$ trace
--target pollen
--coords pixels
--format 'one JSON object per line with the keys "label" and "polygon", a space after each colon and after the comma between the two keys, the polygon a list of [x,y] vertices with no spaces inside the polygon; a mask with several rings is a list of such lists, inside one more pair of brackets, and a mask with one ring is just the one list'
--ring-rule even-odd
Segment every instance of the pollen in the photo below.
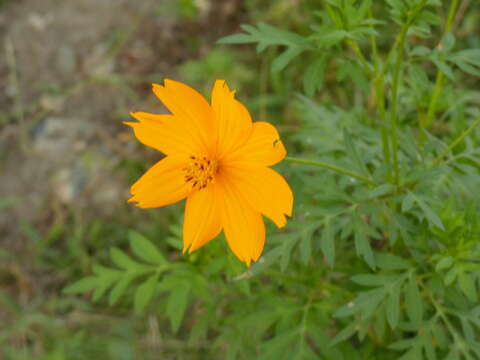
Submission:
{"label": "pollen", "polygon": [[192,189],[200,190],[206,188],[210,183],[214,181],[218,168],[218,161],[210,159],[204,156],[190,156],[190,161],[187,166],[182,169],[185,173],[184,179],[186,183],[190,183],[192,185]]}

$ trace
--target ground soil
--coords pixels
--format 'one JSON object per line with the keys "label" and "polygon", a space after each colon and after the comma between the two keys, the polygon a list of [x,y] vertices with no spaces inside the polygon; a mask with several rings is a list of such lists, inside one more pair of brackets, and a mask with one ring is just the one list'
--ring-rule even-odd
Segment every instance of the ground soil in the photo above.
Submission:
{"label": "ground soil", "polygon": [[[107,222],[126,209],[130,182],[122,163],[157,156],[137,144],[130,131],[122,122],[129,119],[129,110],[161,111],[161,106],[150,92],[150,82],[161,82],[164,77],[175,77],[175,67],[189,59],[201,59],[214,45],[216,39],[237,30],[242,17],[241,0],[214,1],[210,0],[195,1],[198,10],[191,16],[180,13],[176,7],[177,1],[162,0],[2,0],[0,4],[0,87],[0,292],[5,289],[22,303],[32,301],[32,293],[47,293],[32,262],[35,238],[47,236],[56,224],[69,224],[72,218],[92,219],[99,218]],[[33,284],[38,288],[34,291],[27,291]],[[0,305],[0,322],[4,322]]]}

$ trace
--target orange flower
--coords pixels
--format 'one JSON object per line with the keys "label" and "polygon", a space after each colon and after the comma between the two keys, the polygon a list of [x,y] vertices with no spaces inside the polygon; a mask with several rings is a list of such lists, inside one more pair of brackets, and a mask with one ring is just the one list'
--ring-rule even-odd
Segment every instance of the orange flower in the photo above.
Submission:
{"label": "orange flower", "polygon": [[286,224],[286,215],[291,216],[293,200],[292,191],[283,177],[269,167],[281,161],[286,155],[286,151],[274,126],[266,122],[252,122],[249,112],[234,96],[223,80],[217,80],[212,91],[211,105],[195,90],[184,84],[166,79],[164,86],[153,83],[153,91],[172,113],[163,115],[138,112],[130,114],[139,122],[127,122],[133,129],[139,141],[167,155],[146,172],[131,188],[132,197],[129,201],[142,208],[152,208],[164,206],[187,198],[183,229],[184,252],[196,250],[217,236],[223,228],[229,246],[236,256],[248,265],[259,258],[264,247],[265,229],[262,214],[269,218],[280,228]]}

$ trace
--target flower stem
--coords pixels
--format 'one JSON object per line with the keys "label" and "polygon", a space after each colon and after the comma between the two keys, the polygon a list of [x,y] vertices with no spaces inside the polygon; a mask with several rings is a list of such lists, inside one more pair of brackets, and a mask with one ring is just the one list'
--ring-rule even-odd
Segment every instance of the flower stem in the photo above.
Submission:
{"label": "flower stem", "polygon": [[315,160],[310,160],[291,157],[286,157],[285,160],[290,162],[302,164],[307,165],[311,165],[323,168],[345,175],[352,177],[365,182],[372,185],[376,185],[375,181],[367,177],[351,171],[346,169],[341,168],[324,162]]}
{"label": "flower stem", "polygon": [[381,133],[383,153],[385,163],[388,168],[388,172],[387,176],[389,181],[391,181],[390,157],[390,148],[388,132],[385,114],[385,106],[384,83],[384,79],[383,74],[382,76],[374,80],[376,99],[377,112],[380,119]]}
{"label": "flower stem", "polygon": [[[438,70],[436,78],[434,90],[430,101],[427,113],[425,117],[421,117],[420,122],[421,128],[427,128],[431,123],[435,114],[437,102],[443,88],[444,74],[442,71]],[[458,4],[459,0],[452,0],[450,6],[447,18],[444,34],[445,34],[451,31],[456,11]]]}
{"label": "flower stem", "polygon": [[403,58],[404,44],[409,25],[408,23],[403,25],[399,38],[399,43],[392,85],[392,101],[390,118],[391,122],[392,153],[393,157],[393,161],[394,183],[398,185],[399,181],[398,151],[398,138],[397,134],[398,120],[397,114],[398,96],[398,90]]}
{"label": "flower stem", "polygon": [[350,47],[358,58],[360,62],[364,68],[367,73],[370,74],[371,70],[367,60],[366,59],[356,41],[351,39],[347,40],[347,42]]}
{"label": "flower stem", "polygon": [[450,152],[466,138],[476,127],[480,125],[480,118],[479,118],[466,130],[455,140],[439,155],[435,158],[430,167],[434,167],[439,165],[442,161],[445,156]]}
{"label": "flower stem", "polygon": [[397,52],[392,84],[392,103],[390,113],[391,130],[390,128],[391,135],[393,163],[394,182],[398,187],[399,181],[398,148],[398,137],[397,133],[398,123],[398,93],[399,83],[402,67],[405,44],[405,41],[408,30],[422,10],[426,4],[428,0],[423,0],[411,13],[407,21],[403,25],[395,43],[388,56],[389,59],[395,48]]}

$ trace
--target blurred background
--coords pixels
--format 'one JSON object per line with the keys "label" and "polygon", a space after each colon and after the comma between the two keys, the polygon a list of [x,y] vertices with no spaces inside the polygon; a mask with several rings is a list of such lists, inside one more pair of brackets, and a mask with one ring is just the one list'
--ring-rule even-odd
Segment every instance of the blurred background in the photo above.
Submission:
{"label": "blurred background", "polygon": [[[127,230],[132,228],[145,234],[157,244],[180,229],[182,206],[143,211],[128,204],[129,186],[161,155],[141,145],[122,121],[129,120],[129,111],[163,112],[162,106],[150,90],[152,82],[161,83],[165,77],[185,82],[208,95],[215,78],[226,79],[250,109],[257,120],[267,117],[267,106],[279,107],[282,99],[265,97],[269,61],[256,58],[253,48],[242,49],[216,45],[218,38],[240,31],[239,25],[257,20],[283,20],[287,13],[297,12],[300,20],[302,9],[297,1],[220,0],[205,0],[0,0],[0,6],[0,263],[0,359],[97,359],[200,358],[174,337],[164,338],[162,323],[154,316],[131,316],[130,307],[111,309],[106,304],[93,306],[89,296],[79,297],[62,295],[62,288],[90,272],[92,264],[108,257],[108,247],[127,245]],[[175,249],[169,253],[171,258],[181,257],[181,252]]]}
{"label": "blurred background", "polygon": [[[267,120],[277,126],[291,154],[307,153],[315,157],[343,157],[339,165],[351,166],[349,153],[343,150],[342,131],[345,127],[357,135],[362,153],[379,155],[374,103],[368,78],[360,71],[355,53],[343,47],[332,47],[335,57],[327,61],[321,52],[305,53],[287,68],[283,50],[269,47],[258,56],[254,45],[217,45],[218,39],[242,31],[240,25],[264,22],[301,35],[312,35],[312,29],[320,33],[329,16],[317,10],[326,2],[315,0],[0,0],[0,360],[167,359],[198,359],[253,358],[261,352],[264,359],[287,358],[297,345],[302,352],[296,359],[361,359],[383,345],[375,339],[364,346],[358,356],[359,341],[340,345],[345,356],[328,348],[327,344],[343,325],[330,314],[353,299],[356,288],[346,285],[350,275],[369,271],[362,259],[354,254],[348,226],[339,222],[338,232],[347,233],[342,241],[336,239],[337,263],[331,268],[319,249],[320,221],[310,221],[337,211],[334,188],[351,188],[350,180],[327,174],[278,165],[296,194],[295,218],[289,222],[290,234],[268,229],[272,267],[246,282],[251,273],[231,254],[222,237],[191,255],[181,255],[181,231],[183,203],[159,209],[141,210],[128,203],[130,185],[162,155],[140,144],[123,121],[131,120],[129,111],[165,112],[162,105],[151,91],[151,84],[170,78],[189,84],[209,98],[214,79],[225,79],[257,121]],[[176,269],[159,287],[158,294],[144,311],[133,311],[138,281],[124,290],[124,296],[102,298],[107,289],[76,289],[78,294],[65,293],[64,288],[93,273],[97,264],[112,267],[113,247],[133,257],[129,244],[133,229],[150,240]],[[458,103],[450,121],[437,121],[431,130],[437,136],[448,136],[464,131],[468,119],[478,116],[478,78],[463,74],[455,86],[446,86],[439,108],[446,113],[453,102]],[[437,68],[427,63],[424,76],[409,70],[402,103],[403,125],[412,125],[418,112],[427,110]],[[462,0],[454,23],[459,48],[480,48],[480,4],[476,1]],[[399,29],[390,25],[386,2],[374,2],[385,24],[378,36],[379,52],[385,56]],[[410,35],[409,42],[435,48],[443,32],[439,25],[427,41]],[[266,28],[280,45],[284,33]],[[447,1],[437,10],[443,20],[446,16]],[[313,312],[313,295],[320,297]],[[315,62],[328,71],[316,71]],[[384,242],[377,241],[373,247],[380,249]],[[268,266],[259,261],[257,270]],[[387,359],[398,359],[396,352]]]}

